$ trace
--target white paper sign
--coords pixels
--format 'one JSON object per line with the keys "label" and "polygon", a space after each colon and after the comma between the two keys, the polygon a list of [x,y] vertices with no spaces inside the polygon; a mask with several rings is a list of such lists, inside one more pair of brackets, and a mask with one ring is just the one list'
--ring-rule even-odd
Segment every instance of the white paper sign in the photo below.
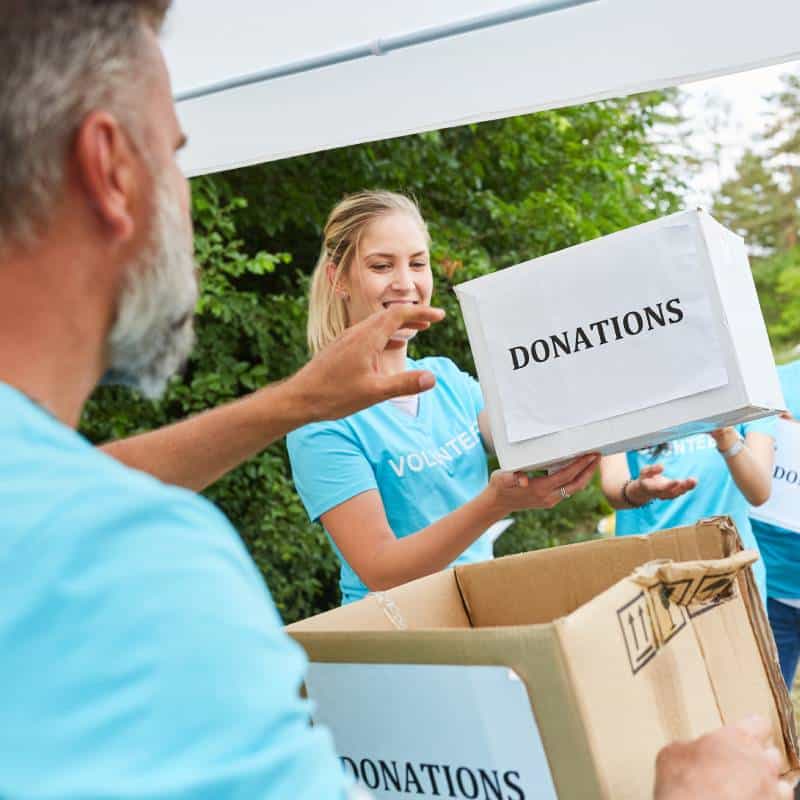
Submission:
{"label": "white paper sign", "polygon": [[510,442],[516,442],[606,419],[726,385],[728,378],[707,295],[710,280],[697,254],[697,234],[694,226],[683,223],[642,230],[634,229],[512,267],[480,281],[473,289]]}
{"label": "white paper sign", "polygon": [[392,665],[310,663],[306,683],[308,693],[316,705],[314,720],[330,728],[345,771],[379,798],[402,800],[419,797],[466,798],[509,798],[513,800],[557,800],[545,753],[524,685],[510,668],[491,666]]}
{"label": "white paper sign", "polygon": [[776,430],[776,449],[771,494],[767,503],[751,509],[750,516],[760,521],[800,533],[800,422],[778,419]]}
{"label": "white paper sign", "polygon": [[481,538],[487,540],[492,545],[510,526],[514,524],[514,518],[505,518],[494,523],[482,534]]}

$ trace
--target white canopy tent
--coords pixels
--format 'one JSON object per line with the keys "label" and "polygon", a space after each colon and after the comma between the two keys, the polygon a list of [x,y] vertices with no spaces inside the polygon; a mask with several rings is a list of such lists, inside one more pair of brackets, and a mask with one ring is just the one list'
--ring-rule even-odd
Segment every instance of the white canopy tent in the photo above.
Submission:
{"label": "white canopy tent", "polygon": [[182,157],[186,174],[195,175],[337,147],[622,95],[800,58],[800,0],[540,0],[524,3],[507,0],[297,0],[284,4],[250,0],[176,0],[163,40],[181,118],[190,141]]}

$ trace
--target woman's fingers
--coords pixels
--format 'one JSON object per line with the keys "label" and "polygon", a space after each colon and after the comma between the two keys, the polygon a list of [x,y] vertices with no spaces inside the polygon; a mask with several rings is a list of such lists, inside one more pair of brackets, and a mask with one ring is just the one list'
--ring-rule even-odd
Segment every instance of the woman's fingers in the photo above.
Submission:
{"label": "woman's fingers", "polygon": [[565,488],[571,493],[578,491],[586,487],[591,480],[596,471],[599,464],[599,458],[587,464],[581,471]]}
{"label": "woman's fingers", "polygon": [[598,466],[600,458],[598,454],[589,454],[575,459],[559,471],[550,475],[538,477],[531,477],[523,471],[499,471],[492,476],[492,481],[508,498],[516,508],[551,508],[566,497],[575,493],[586,487]]}
{"label": "woman's fingers", "polygon": [[669,499],[673,499],[684,494],[692,489],[697,485],[697,481],[693,477],[688,479],[662,479],[661,481],[652,483],[646,487],[649,493],[654,497],[665,500]]}
{"label": "woman's fingers", "polygon": [[[575,476],[571,480],[562,483],[550,491],[547,500],[548,508],[553,506],[570,496],[586,488],[597,468],[599,461],[599,457],[589,460]],[[563,471],[557,474],[561,477],[563,482]]]}
{"label": "woman's fingers", "polygon": [[664,468],[662,464],[658,463],[657,464],[647,465],[640,469],[639,478],[643,480],[658,476],[662,474]]}
{"label": "woman's fingers", "polygon": [[570,483],[586,469],[593,470],[599,463],[600,455],[595,453],[591,453],[577,458],[570,462],[564,467],[551,475],[545,476],[539,479],[533,479],[542,481],[542,485],[548,487],[550,490],[557,491],[563,486]]}

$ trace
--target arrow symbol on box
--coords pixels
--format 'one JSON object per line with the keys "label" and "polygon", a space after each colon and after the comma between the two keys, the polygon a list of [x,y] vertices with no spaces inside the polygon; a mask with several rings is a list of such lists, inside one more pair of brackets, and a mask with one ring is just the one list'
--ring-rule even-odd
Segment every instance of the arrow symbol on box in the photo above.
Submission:
{"label": "arrow symbol on box", "polygon": [[701,596],[702,599],[712,596],[716,593],[727,587],[731,583],[731,579],[727,576],[726,576],[706,585],[703,589]]}
{"label": "arrow symbol on box", "polygon": [[644,610],[640,605],[639,610],[639,619],[642,627],[643,637],[645,643],[649,641],[649,637],[647,631],[644,620]]}
{"label": "arrow symbol on box", "polygon": [[629,625],[634,639],[635,647],[638,652],[639,647],[638,642],[638,638],[636,634],[635,625],[635,620],[632,613],[629,612],[629,618],[628,616]]}

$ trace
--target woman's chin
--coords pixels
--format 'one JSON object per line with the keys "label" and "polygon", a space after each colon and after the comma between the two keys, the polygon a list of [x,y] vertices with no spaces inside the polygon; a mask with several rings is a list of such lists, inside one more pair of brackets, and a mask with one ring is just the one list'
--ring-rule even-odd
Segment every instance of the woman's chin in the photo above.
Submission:
{"label": "woman's chin", "polygon": [[387,344],[387,348],[392,349],[398,348],[406,345],[409,341],[415,337],[418,331],[411,329],[401,329],[391,336]]}

